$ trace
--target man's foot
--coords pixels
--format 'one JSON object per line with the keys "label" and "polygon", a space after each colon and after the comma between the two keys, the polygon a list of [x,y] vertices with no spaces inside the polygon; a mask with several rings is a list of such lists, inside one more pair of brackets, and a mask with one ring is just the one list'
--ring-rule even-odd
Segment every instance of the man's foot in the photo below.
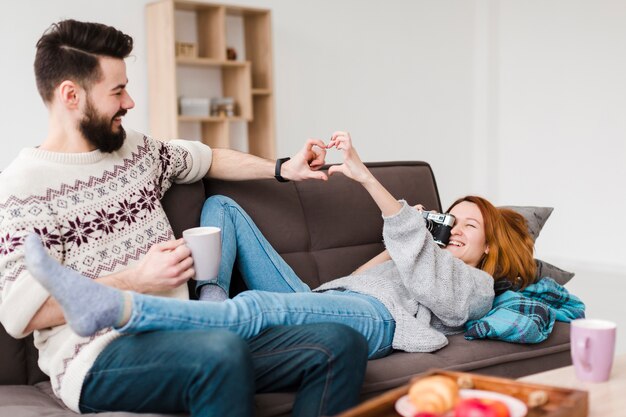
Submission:
{"label": "man's foot", "polygon": [[25,256],[27,269],[36,280],[40,282],[61,305],[67,322],[76,333],[81,336],[91,336],[101,329],[121,325],[127,321],[130,314],[130,295],[116,289],[97,283],[73,270],[62,265],[48,255],[38,235],[30,233],[25,240]]}
{"label": "man's foot", "polygon": [[228,295],[226,293],[222,288],[217,285],[213,284],[204,284],[200,289],[198,297],[199,301],[209,301],[220,302],[228,299]]}

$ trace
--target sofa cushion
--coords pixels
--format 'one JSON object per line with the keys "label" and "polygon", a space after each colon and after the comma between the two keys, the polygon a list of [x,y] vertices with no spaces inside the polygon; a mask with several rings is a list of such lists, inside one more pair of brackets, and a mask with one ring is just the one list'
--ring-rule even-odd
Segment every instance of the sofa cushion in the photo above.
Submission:
{"label": "sofa cushion", "polygon": [[549,277],[555,280],[559,285],[564,285],[572,279],[575,273],[564,270],[553,265],[545,261],[539,259],[535,259],[536,264],[537,268],[537,278]]}
{"label": "sofa cushion", "polygon": [[492,340],[467,340],[460,334],[449,336],[449,345],[434,353],[416,353],[396,352],[392,355],[380,360],[369,361],[363,390],[362,394],[366,395],[379,393],[405,383],[414,375],[432,368],[443,368],[463,371],[482,372],[487,369],[492,369],[504,365],[498,372],[489,374],[511,378],[515,378],[528,374],[531,369],[541,370],[553,367],[554,363],[546,363],[543,357],[547,355],[566,353],[562,366],[568,365],[569,347],[569,324],[557,322],[549,339],[539,344],[527,344],[523,345]]}
{"label": "sofa cushion", "polygon": [[271,242],[279,253],[291,253],[308,251],[310,239],[309,230],[305,227],[306,221],[296,186],[294,182],[280,183],[273,179],[236,182],[213,180],[205,181],[207,195],[214,195],[219,194],[231,197],[245,209],[251,215],[266,238]]}
{"label": "sofa cushion", "polygon": [[[533,345],[523,345],[491,340],[465,340],[462,334],[449,337],[449,345],[434,353],[416,353],[396,352],[384,358],[369,361],[361,394],[362,401],[409,382],[416,375],[433,368],[472,372],[510,378],[515,378],[557,367],[571,365],[569,353],[569,324],[557,322],[549,339],[541,343]],[[259,416],[289,415],[294,396],[288,393],[258,394],[255,399],[260,411]]]}
{"label": "sofa cushion", "polygon": [[[525,217],[529,232],[533,240],[536,241],[543,227],[550,216],[554,209],[550,207],[522,206],[504,206],[504,208],[508,208],[513,210]],[[549,263],[539,259],[534,259],[537,266],[536,278],[540,279],[545,277],[549,277],[553,279],[561,285],[565,285],[576,273],[563,270]]]}
{"label": "sofa cushion", "polygon": [[550,216],[554,209],[551,207],[523,206],[503,206],[503,208],[507,208],[515,211],[524,217],[528,226],[528,230],[533,240],[536,241],[543,227]]}
{"label": "sofa cushion", "polygon": [[15,339],[8,335],[2,325],[0,325],[0,364],[0,385],[27,384],[32,384],[49,379],[39,368],[37,363],[38,359],[38,352],[33,343],[33,337],[30,335],[23,339]]}
{"label": "sofa cushion", "polygon": [[200,215],[205,199],[204,189],[202,181],[189,184],[178,184],[171,187],[161,200],[161,204],[167,215],[173,230],[174,234],[177,238],[182,237],[182,231],[199,225]]}
{"label": "sofa cushion", "polygon": [[0,345],[2,354],[0,356],[0,385],[27,384],[26,360],[25,356],[26,352],[26,345],[23,340],[17,340],[8,335],[2,325],[0,325]]}
{"label": "sofa cushion", "polygon": [[0,390],[0,415],[16,417],[67,416],[74,413],[62,406],[53,398],[44,393],[34,386],[22,385],[14,385],[10,386],[3,386]]}
{"label": "sofa cushion", "polygon": [[[0,416],[23,417],[77,417],[76,413],[70,410],[58,399],[54,396],[51,386],[49,382],[42,382],[33,386],[17,385],[0,387]],[[102,417],[168,417],[185,416],[188,414],[158,414],[148,413],[139,415],[135,413],[125,412],[105,412],[96,414],[81,414]]]}

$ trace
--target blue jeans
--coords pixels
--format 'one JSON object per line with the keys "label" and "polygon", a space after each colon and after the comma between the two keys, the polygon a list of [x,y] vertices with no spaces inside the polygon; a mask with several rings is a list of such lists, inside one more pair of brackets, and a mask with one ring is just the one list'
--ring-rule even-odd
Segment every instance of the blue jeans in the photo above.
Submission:
{"label": "blue jeans", "polygon": [[154,332],[123,336],[110,343],[98,357],[84,380],[80,401],[80,412],[125,411],[146,413],[153,412],[166,413],[189,412],[192,417],[233,416],[249,417],[254,415],[253,393],[297,390],[293,415],[310,417],[336,414],[356,404],[364,375],[367,346],[362,336],[346,326],[334,324],[317,324],[297,327],[284,326],[274,327],[247,341],[230,332],[221,330],[169,331]]}
{"label": "blue jeans", "polygon": [[202,210],[200,222],[201,226],[214,226],[222,229],[222,256],[217,281],[197,281],[197,288],[209,282],[219,286],[228,294],[234,265],[236,263],[244,282],[249,289],[286,293],[297,292],[310,292],[310,288],[301,280],[269,243],[246,212],[233,200],[224,196],[212,196],[206,200]]}
{"label": "blue jeans", "polygon": [[227,292],[233,267],[236,261],[247,286],[252,289],[223,302],[195,302],[133,294],[133,306],[130,321],[119,330],[124,333],[136,333],[160,330],[194,330],[211,328],[231,330],[247,340],[274,326],[333,322],[346,324],[364,335],[368,342],[368,358],[373,359],[391,354],[395,322],[386,307],[374,297],[349,291],[329,291],[322,293],[313,293],[299,278],[267,241],[247,214],[230,198],[215,195],[207,200],[202,211],[201,225],[222,227],[222,261],[217,283]]}

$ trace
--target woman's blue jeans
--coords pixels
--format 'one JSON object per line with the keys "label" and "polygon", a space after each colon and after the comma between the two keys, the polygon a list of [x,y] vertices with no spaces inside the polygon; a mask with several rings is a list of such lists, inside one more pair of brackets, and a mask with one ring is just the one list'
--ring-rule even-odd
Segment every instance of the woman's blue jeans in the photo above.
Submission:
{"label": "woman's blue jeans", "polygon": [[[222,257],[218,274],[217,280],[210,283],[220,286],[228,295],[234,266],[236,264],[248,289],[282,293],[303,292],[310,292],[310,288],[302,281],[269,243],[249,216],[234,200],[224,196],[212,196],[206,200],[201,214],[200,225],[219,227],[222,231]],[[197,289],[210,282],[208,281],[197,281]]]}
{"label": "woman's blue jeans", "polygon": [[247,339],[251,338],[274,326],[319,323],[340,323],[351,327],[364,335],[368,342],[368,358],[373,359],[391,354],[395,322],[384,305],[371,296],[348,291],[329,291],[322,293],[313,293],[299,278],[267,241],[247,214],[231,199],[221,196],[213,196],[206,201],[202,212],[201,225],[206,226],[216,226],[222,228],[222,261],[217,283],[227,292],[234,263],[236,262],[247,286],[251,289],[223,302],[193,302],[134,294],[131,318],[127,324],[119,330],[123,333],[137,333],[160,330],[194,330],[211,328],[229,330]]}

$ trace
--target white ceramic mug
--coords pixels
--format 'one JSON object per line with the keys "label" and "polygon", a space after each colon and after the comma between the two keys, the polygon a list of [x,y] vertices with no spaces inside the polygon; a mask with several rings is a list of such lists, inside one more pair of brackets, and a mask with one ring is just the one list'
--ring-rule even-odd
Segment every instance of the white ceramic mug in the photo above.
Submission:
{"label": "white ceramic mug", "polygon": [[212,280],[217,278],[221,259],[221,229],[217,227],[197,227],[183,231],[183,237],[185,244],[189,247],[194,263],[195,274],[194,279],[199,280]]}
{"label": "white ceramic mug", "polygon": [[613,361],[616,339],[616,323],[607,320],[589,319],[578,319],[572,321],[570,330],[571,354],[577,378],[582,381],[597,382],[603,382],[609,379]]}

